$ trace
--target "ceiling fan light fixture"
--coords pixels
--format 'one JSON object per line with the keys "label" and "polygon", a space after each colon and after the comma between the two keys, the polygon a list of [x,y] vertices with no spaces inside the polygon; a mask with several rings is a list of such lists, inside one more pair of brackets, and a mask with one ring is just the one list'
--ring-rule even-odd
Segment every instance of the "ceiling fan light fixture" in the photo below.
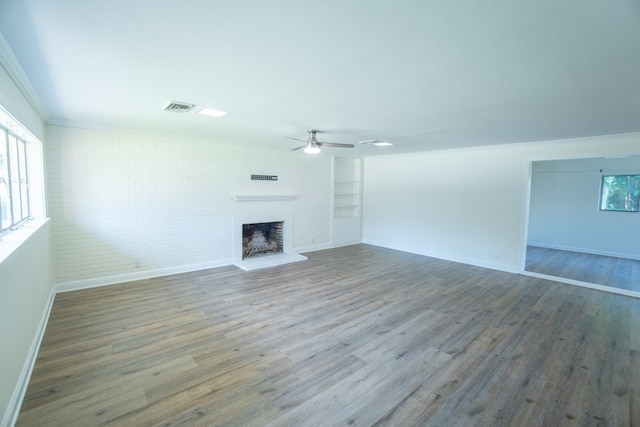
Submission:
{"label": "ceiling fan light fixture", "polygon": [[355,144],[351,144],[328,142],[321,142],[316,140],[315,134],[320,131],[310,129],[306,132],[308,132],[308,139],[305,141],[301,139],[291,137],[287,137],[287,138],[299,141],[306,142],[306,144],[292,149],[292,151],[303,149],[304,152],[308,154],[316,154],[320,153],[320,147],[343,148],[353,148]]}
{"label": "ceiling fan light fixture", "polygon": [[305,147],[303,151],[308,154],[316,154],[320,153],[320,148],[316,146],[309,145]]}

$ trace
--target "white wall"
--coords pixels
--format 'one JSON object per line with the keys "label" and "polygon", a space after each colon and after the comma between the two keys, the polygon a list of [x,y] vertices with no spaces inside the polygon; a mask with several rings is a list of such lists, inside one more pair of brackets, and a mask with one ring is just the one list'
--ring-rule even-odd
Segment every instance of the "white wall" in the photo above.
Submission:
{"label": "white wall", "polygon": [[[233,215],[245,212],[287,210],[292,213],[293,223],[292,250],[297,250],[330,244],[331,157],[307,156],[302,153],[278,152],[234,147],[213,142],[163,138],[124,133],[46,126],[49,212],[53,220],[53,243],[57,284],[117,277],[138,272],[150,275],[172,269],[229,264],[233,259],[232,226]],[[298,197],[291,201],[239,202],[232,199],[233,194],[292,194]],[[250,181],[251,174],[279,175],[278,181]]]}
{"label": "white wall", "polygon": [[[32,222],[30,227],[4,236],[0,241],[0,254],[4,254],[0,263],[0,425],[9,424],[16,413],[29,372],[32,356],[34,356],[50,301],[53,282],[49,225],[40,221],[40,229]],[[39,115],[16,84],[14,78],[7,70],[7,58],[12,55],[12,51],[6,49],[6,43],[0,34],[0,105],[34,135],[41,138],[43,134],[43,124]],[[45,211],[36,205],[37,216],[43,216]],[[30,176],[34,183],[42,177]],[[34,189],[39,192],[38,185],[34,185]]]}
{"label": "white wall", "polygon": [[640,248],[635,237],[640,230],[640,213],[600,211],[598,207],[602,174],[621,174],[640,173],[640,157],[619,159],[588,159],[534,162],[532,169],[531,200],[529,224],[529,244],[583,252],[640,259]]}
{"label": "white wall", "polygon": [[[21,402],[23,388],[30,373],[31,362],[35,356],[41,332],[45,323],[52,296],[52,267],[50,245],[50,230],[47,222],[34,233],[0,265],[0,426],[14,415]],[[21,230],[15,233],[23,233],[30,230]],[[5,241],[11,239],[5,236]]]}
{"label": "white wall", "polygon": [[523,270],[528,214],[529,170],[531,161],[636,154],[640,154],[640,133],[630,135],[532,143],[394,156],[373,157],[365,159],[364,176],[364,195],[363,240],[368,243],[461,262],[509,271]]}

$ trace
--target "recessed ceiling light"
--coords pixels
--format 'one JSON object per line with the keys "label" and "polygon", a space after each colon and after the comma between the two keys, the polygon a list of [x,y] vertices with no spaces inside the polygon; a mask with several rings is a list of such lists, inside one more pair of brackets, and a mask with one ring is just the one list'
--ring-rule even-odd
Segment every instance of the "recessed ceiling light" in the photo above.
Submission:
{"label": "recessed ceiling light", "polygon": [[213,109],[209,108],[202,108],[196,113],[198,114],[218,118],[223,117],[229,114],[228,112]]}

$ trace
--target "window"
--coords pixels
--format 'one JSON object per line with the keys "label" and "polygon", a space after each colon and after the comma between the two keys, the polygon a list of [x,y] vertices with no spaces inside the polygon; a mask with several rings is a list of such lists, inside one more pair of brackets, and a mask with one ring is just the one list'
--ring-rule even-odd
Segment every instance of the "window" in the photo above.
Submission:
{"label": "window", "polygon": [[27,175],[27,170],[28,164],[26,142],[25,140],[12,133],[7,129],[0,126],[0,233],[5,231],[28,219],[30,215],[29,190]]}
{"label": "window", "polygon": [[640,203],[640,175],[606,175],[602,177],[600,206],[600,210],[632,212],[638,212]]}

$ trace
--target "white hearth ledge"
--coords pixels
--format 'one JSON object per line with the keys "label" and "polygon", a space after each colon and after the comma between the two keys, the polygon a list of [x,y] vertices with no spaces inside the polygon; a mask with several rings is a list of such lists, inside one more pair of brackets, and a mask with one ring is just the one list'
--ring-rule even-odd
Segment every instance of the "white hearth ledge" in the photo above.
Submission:
{"label": "white hearth ledge", "polygon": [[297,197],[294,195],[232,195],[233,199],[237,201],[282,201],[293,200]]}
{"label": "white hearth ledge", "polygon": [[249,258],[235,262],[236,266],[246,271],[248,271],[266,268],[307,260],[306,256],[294,253],[287,254],[275,254],[255,257]]}

